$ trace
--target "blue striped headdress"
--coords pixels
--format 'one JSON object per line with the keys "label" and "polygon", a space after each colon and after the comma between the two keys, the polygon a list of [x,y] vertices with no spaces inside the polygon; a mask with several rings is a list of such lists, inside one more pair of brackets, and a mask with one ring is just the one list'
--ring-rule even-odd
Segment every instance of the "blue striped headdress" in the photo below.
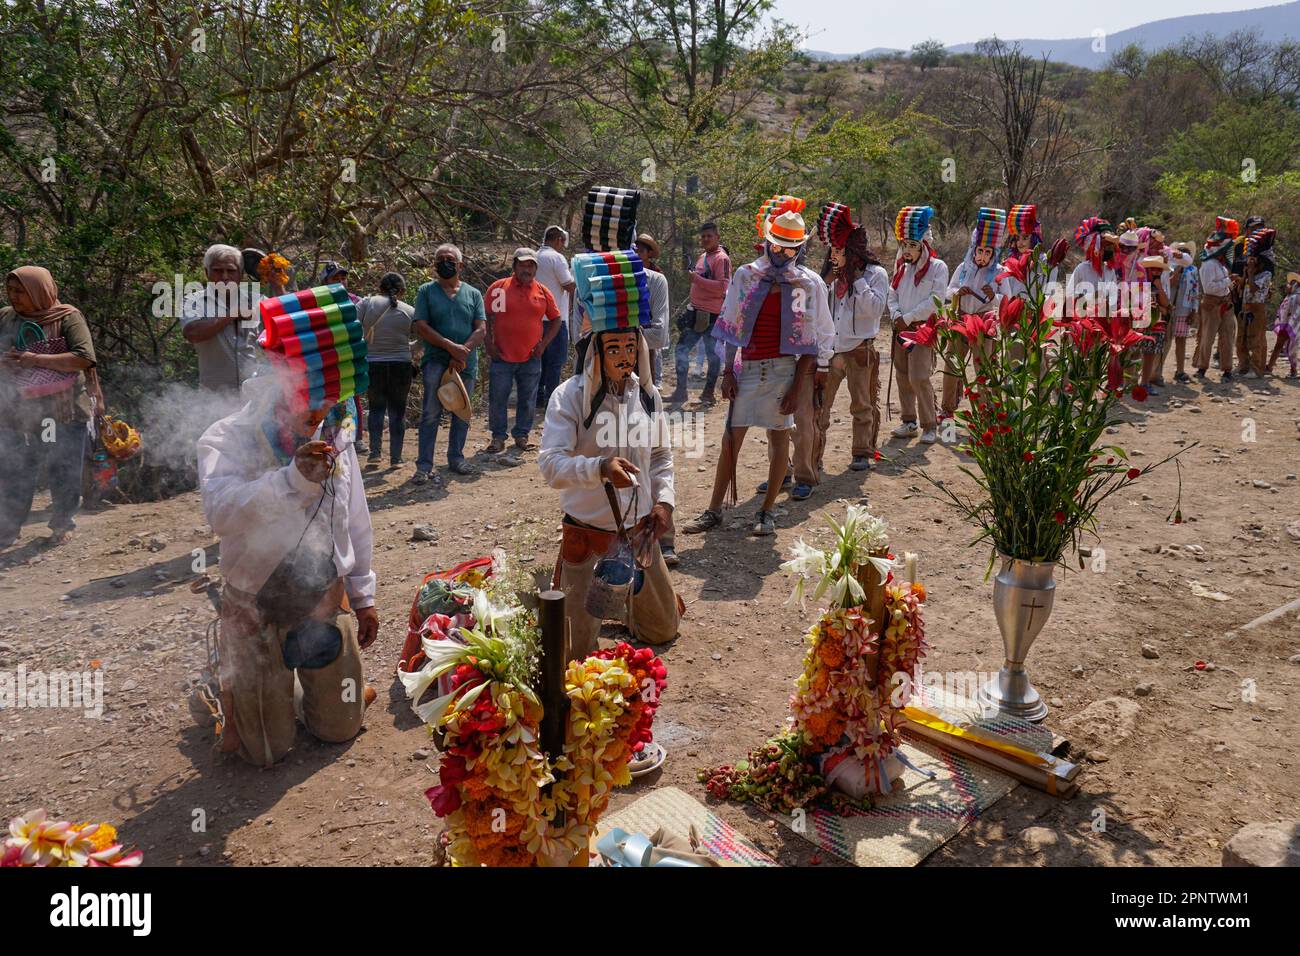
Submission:
{"label": "blue striped headdress", "polygon": [[575,256],[572,263],[577,299],[589,318],[593,333],[643,327],[650,323],[650,309],[648,288],[644,265],[638,254],[630,250],[584,253]]}

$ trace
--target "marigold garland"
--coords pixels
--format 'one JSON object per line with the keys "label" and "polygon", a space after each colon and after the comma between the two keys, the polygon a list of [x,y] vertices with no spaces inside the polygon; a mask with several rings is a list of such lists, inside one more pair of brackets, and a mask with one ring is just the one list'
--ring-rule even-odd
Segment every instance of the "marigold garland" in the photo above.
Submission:
{"label": "marigold garland", "polygon": [[[835,599],[808,631],[803,667],[790,700],[790,729],[735,765],[699,771],[698,776],[712,795],[726,799],[751,800],[769,809],[787,812],[829,794],[824,775],[837,759],[852,756],[862,761],[869,793],[887,792],[890,780],[884,760],[898,747],[902,710],[910,700],[918,663],[926,648],[921,606],[926,597],[923,585],[896,582],[888,564],[873,553],[886,549],[885,524],[854,505],[844,525],[831,521],[837,537],[834,550],[820,552],[798,541],[792,560],[782,567],[798,575],[795,596],[802,597],[804,580],[820,578],[814,596],[830,593]],[[869,567],[884,575],[882,621],[873,622],[863,581]],[[841,795],[830,794],[835,805],[851,802]]]}
{"label": "marigold garland", "polygon": [[[614,787],[630,783],[629,759],[651,740],[651,721],[666,683],[666,667],[651,651],[623,643],[569,664],[564,683],[570,706],[564,751],[550,762],[539,746],[542,705],[533,689],[538,634],[534,617],[522,608],[493,606],[487,592],[478,590],[474,598],[473,627],[457,629],[467,643],[448,637],[450,619],[434,614],[426,624],[425,665],[419,672],[401,676],[417,708],[443,747],[438,784],[425,792],[433,811],[447,821],[447,857],[453,865],[530,866],[584,859],[592,831],[607,807]],[[431,704],[419,705],[419,699],[437,681],[443,694]]]}
{"label": "marigold garland", "polygon": [[45,810],[38,809],[10,821],[8,838],[0,845],[0,867],[135,867],[143,861],[140,850],[127,851],[117,841],[117,830],[109,824],[88,822],[75,825],[66,821],[50,821]]}

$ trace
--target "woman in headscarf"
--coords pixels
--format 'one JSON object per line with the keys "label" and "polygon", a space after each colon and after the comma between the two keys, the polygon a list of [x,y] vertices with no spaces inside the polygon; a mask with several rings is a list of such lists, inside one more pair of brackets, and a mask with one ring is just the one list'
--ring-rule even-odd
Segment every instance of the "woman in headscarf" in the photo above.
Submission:
{"label": "woman in headscarf", "polygon": [[[0,311],[0,550],[15,542],[30,512],[40,468],[44,462],[52,498],[51,545],[64,542],[75,527],[74,516],[80,505],[88,421],[94,414],[85,374],[97,363],[88,325],[78,308],[59,301],[57,285],[48,270],[35,266],[22,266],[7,274],[5,285],[9,306]],[[39,342],[64,343],[59,351],[44,351]]]}

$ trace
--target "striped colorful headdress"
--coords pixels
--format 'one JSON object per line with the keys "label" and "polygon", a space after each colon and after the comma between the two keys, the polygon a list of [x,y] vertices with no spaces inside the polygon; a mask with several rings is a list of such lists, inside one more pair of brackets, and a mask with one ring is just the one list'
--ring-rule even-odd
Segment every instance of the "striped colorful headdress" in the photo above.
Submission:
{"label": "striped colorful headdress", "polygon": [[756,216],[756,229],[761,240],[766,238],[767,223],[770,219],[784,212],[802,213],[806,205],[805,200],[797,197],[781,194],[773,196],[762,204]]}
{"label": "striped colorful headdress", "polygon": [[1246,257],[1256,256],[1272,249],[1277,231],[1271,228],[1262,228],[1251,233],[1246,239],[1244,249]]}
{"label": "striped colorful headdress", "polygon": [[295,394],[310,409],[328,408],[368,388],[367,348],[355,305],[342,284],[333,284],[261,300],[259,307],[264,329],[257,340],[277,366],[288,371],[294,380]]}
{"label": "striped colorful headdress", "polygon": [[641,193],[637,190],[603,186],[592,188],[587,194],[583,222],[583,238],[587,249],[593,251],[606,251],[632,248],[636,234],[636,217]]}
{"label": "striped colorful headdress", "polygon": [[1007,215],[1008,235],[1013,237],[1034,235],[1038,227],[1037,208],[1035,204],[1016,204],[1011,207]]}
{"label": "striped colorful headdress", "polygon": [[831,202],[822,206],[816,226],[817,233],[821,241],[837,249],[843,249],[856,226],[851,219],[851,211],[849,207],[837,202]]}
{"label": "striped colorful headdress", "polygon": [[650,314],[648,286],[643,261],[634,251],[621,251],[583,253],[574,257],[572,264],[577,298],[590,320],[592,332],[639,328],[650,324]]}
{"label": "striped colorful headdress", "polygon": [[988,247],[996,249],[1000,242],[1008,221],[1008,215],[1006,211],[998,208],[988,207],[981,207],[978,212],[976,225],[973,234],[973,247]]}
{"label": "striped colorful headdress", "polygon": [[930,221],[934,213],[933,207],[927,205],[923,206],[906,206],[899,210],[895,223],[895,236],[898,241],[910,240],[923,241],[928,233]]}
{"label": "striped colorful headdress", "polygon": [[1238,236],[1240,232],[1240,224],[1234,219],[1226,217],[1218,216],[1215,221],[1215,228],[1213,234],[1235,240]]}
{"label": "striped colorful headdress", "polygon": [[1074,242],[1084,253],[1085,257],[1095,270],[1100,272],[1102,267],[1104,250],[1103,243],[1103,235],[1113,228],[1108,221],[1096,216],[1083,219],[1076,229],[1073,238]]}

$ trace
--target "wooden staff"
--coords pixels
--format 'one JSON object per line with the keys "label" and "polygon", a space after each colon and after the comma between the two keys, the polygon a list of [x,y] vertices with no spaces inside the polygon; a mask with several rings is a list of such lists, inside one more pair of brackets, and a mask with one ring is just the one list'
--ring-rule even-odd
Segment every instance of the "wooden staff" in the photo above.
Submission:
{"label": "wooden staff", "polygon": [[564,685],[568,659],[565,611],[565,593],[559,590],[546,590],[539,594],[539,621],[542,639],[539,696],[543,709],[540,731],[540,748],[553,760],[562,754],[565,741],[569,704]]}

